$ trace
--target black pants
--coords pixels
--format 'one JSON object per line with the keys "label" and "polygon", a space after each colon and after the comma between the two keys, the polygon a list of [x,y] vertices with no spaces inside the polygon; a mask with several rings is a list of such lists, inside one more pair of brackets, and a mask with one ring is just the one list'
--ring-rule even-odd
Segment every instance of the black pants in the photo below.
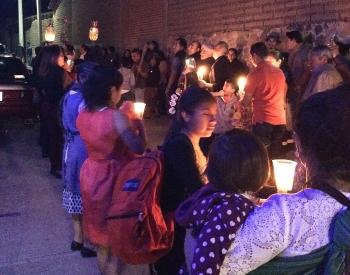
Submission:
{"label": "black pants", "polygon": [[258,137],[264,144],[268,150],[269,156],[271,159],[280,158],[282,154],[282,139],[284,134],[286,130],[286,126],[284,125],[274,125],[264,122],[262,123],[258,123],[254,125],[253,126],[252,130],[254,135]]}
{"label": "black pants", "polygon": [[158,274],[159,275],[177,275],[181,267],[185,262],[184,248],[184,244],[186,232],[184,228],[181,227],[175,223],[175,233],[173,246],[170,252],[160,259],[155,263],[155,268]]}
{"label": "black pants", "polygon": [[39,134],[39,143],[41,147],[42,156],[48,156],[49,152],[49,145],[48,128],[48,124],[49,124],[47,116],[44,109],[41,105],[39,108],[40,125]]}
{"label": "black pants", "polygon": [[48,148],[48,152],[52,171],[60,171],[62,164],[63,140],[63,132],[59,120],[58,106],[52,105],[54,104],[43,103],[42,106],[43,121],[43,125],[44,141],[47,142]]}

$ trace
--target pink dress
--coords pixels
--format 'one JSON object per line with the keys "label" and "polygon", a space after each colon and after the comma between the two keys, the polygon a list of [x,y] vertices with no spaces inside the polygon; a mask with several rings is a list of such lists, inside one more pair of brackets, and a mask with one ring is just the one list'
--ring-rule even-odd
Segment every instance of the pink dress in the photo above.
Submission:
{"label": "pink dress", "polygon": [[134,158],[134,154],[130,152],[126,145],[122,141],[114,125],[113,114],[115,110],[108,108],[104,108],[99,111],[92,112],[82,111],[77,118],[77,126],[81,136],[87,148],[88,156],[81,169],[80,176],[81,193],[83,202],[83,231],[85,236],[94,244],[100,246],[108,247],[109,243],[105,216],[109,207],[116,178],[121,168],[129,161]]}

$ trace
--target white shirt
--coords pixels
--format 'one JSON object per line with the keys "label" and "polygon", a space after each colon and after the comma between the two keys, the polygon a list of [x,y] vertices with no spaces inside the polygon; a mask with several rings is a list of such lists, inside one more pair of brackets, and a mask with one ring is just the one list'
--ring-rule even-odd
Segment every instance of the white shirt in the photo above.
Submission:
{"label": "white shirt", "polygon": [[128,92],[133,89],[134,89],[135,85],[135,78],[134,74],[131,69],[125,68],[126,67],[121,67],[119,70],[123,77],[123,82],[121,87],[122,93],[123,94]]}
{"label": "white shirt", "polygon": [[[313,251],[326,245],[329,243],[329,234],[330,226],[334,217],[340,210],[345,209],[340,203],[326,194],[318,190],[312,189],[307,189],[295,194],[277,194],[268,199],[262,206],[254,209],[236,235],[235,239],[226,255],[220,274],[245,274],[253,270],[266,263],[277,256],[282,257],[290,257],[309,254]],[[349,197],[350,194],[344,194]]]}

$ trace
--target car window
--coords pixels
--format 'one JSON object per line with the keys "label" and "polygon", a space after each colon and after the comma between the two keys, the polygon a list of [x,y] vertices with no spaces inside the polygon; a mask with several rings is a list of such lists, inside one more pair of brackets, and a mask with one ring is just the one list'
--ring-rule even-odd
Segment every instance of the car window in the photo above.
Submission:
{"label": "car window", "polygon": [[16,58],[0,58],[0,80],[9,80],[9,81],[13,80],[18,81],[26,79],[28,77],[28,73],[26,68],[22,61]]}

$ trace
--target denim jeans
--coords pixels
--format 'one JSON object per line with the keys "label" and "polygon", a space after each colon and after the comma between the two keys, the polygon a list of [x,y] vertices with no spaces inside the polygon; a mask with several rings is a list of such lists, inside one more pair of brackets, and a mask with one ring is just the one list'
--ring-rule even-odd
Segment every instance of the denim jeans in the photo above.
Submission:
{"label": "denim jeans", "polygon": [[268,150],[269,156],[272,159],[276,158],[280,158],[282,153],[282,139],[286,129],[286,125],[274,125],[264,122],[262,123],[258,123],[254,125],[253,126],[252,130],[253,134],[259,138],[264,144]]}

